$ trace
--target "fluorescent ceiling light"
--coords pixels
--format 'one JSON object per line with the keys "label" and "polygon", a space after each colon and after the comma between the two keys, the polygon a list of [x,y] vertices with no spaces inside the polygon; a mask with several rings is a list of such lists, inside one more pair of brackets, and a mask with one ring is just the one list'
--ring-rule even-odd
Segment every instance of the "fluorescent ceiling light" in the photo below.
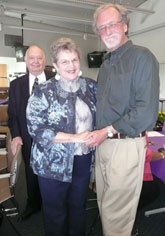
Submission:
{"label": "fluorescent ceiling light", "polygon": [[11,12],[12,13],[17,13],[21,15],[21,14],[25,14],[25,16],[31,16],[35,18],[46,19],[53,20],[54,19],[64,22],[79,23],[83,23],[87,24],[92,25],[93,21],[88,19],[84,19],[76,18],[67,17],[52,15],[47,15],[43,13],[40,13],[32,11],[31,12],[26,10],[22,10],[14,8],[6,8],[5,12],[6,14]]}
{"label": "fluorescent ceiling light", "polygon": [[[65,1],[61,0],[34,0],[37,2],[42,2],[62,5],[70,7],[71,6],[80,8],[80,7],[82,8],[95,10],[99,5],[108,3],[109,2],[99,1],[87,1],[75,0],[77,1],[69,0]],[[145,13],[151,14],[156,13],[152,10],[145,9],[133,7],[125,5],[125,8],[126,6],[128,10],[132,12],[133,11]]]}
{"label": "fluorescent ceiling light", "polygon": [[[62,34],[71,35],[80,36],[84,37],[84,32],[81,33],[73,31],[72,32],[68,32],[53,30],[42,29],[29,27],[20,26],[10,25],[6,25],[3,27],[5,27],[13,29],[19,29],[33,31],[43,32],[50,33]],[[97,37],[95,34],[86,33],[86,36]]]}

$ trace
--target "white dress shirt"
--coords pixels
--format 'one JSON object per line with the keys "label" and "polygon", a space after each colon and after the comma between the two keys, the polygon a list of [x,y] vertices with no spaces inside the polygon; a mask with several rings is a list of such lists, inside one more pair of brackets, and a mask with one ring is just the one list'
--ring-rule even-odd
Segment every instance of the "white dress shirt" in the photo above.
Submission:
{"label": "white dress shirt", "polygon": [[40,84],[46,81],[46,76],[44,70],[40,75],[36,76],[32,75],[34,74],[29,73],[29,94],[31,94],[33,85],[36,77],[38,78],[38,83]]}

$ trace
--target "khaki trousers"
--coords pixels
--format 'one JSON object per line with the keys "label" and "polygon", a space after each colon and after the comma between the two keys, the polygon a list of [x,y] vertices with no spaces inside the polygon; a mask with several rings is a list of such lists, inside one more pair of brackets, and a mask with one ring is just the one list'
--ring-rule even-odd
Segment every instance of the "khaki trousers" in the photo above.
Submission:
{"label": "khaki trousers", "polygon": [[134,222],[139,199],[142,186],[144,165],[146,150],[146,141],[144,136],[139,138],[113,139],[107,139],[97,148],[96,153],[96,181],[97,197],[100,214],[103,228],[103,232],[105,236],[130,236]]}

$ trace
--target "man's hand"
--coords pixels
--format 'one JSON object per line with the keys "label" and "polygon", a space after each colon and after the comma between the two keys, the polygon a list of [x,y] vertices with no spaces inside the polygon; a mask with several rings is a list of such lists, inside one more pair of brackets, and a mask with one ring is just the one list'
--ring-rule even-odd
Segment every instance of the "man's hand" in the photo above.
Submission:
{"label": "man's hand", "polygon": [[16,137],[12,140],[11,145],[11,150],[13,155],[15,155],[17,150],[18,145],[23,145],[23,143],[22,138],[18,136],[19,137]]}
{"label": "man's hand", "polygon": [[106,138],[107,140],[107,129],[105,128],[102,129],[93,131],[94,132],[90,132],[90,134],[88,136],[89,141],[86,142],[86,145],[90,147],[94,147],[100,145]]}

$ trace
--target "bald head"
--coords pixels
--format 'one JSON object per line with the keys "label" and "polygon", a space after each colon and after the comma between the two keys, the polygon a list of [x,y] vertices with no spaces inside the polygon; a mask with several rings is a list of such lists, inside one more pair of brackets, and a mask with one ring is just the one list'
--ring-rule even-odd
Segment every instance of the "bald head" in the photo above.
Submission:
{"label": "bald head", "polygon": [[26,52],[25,57],[25,61],[28,68],[29,72],[35,76],[37,76],[41,74],[44,70],[45,66],[45,55],[42,49],[35,45],[34,45],[30,47],[29,47]]}

